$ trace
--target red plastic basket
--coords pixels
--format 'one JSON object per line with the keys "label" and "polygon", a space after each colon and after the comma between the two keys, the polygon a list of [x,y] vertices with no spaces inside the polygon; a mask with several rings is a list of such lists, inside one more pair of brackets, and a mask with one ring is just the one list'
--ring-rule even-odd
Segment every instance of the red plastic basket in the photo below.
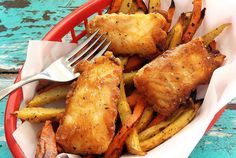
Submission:
{"label": "red plastic basket", "polygon": [[[47,33],[43,40],[52,41],[61,41],[63,37],[69,33],[70,33],[71,37],[71,42],[76,42],[84,36],[85,36],[86,32],[85,30],[76,35],[75,27],[82,23],[86,26],[88,21],[88,18],[92,15],[97,14],[95,13],[102,14],[103,10],[107,8],[111,4],[112,0],[91,0],[78,8],[67,16],[56,25],[52,30]],[[14,157],[21,158],[25,158],[24,154],[16,142],[13,136],[13,133],[16,129],[17,118],[16,117],[11,115],[14,111],[18,110],[23,97],[22,93],[22,89],[18,89],[9,96],[7,103],[5,112],[4,125],[6,139],[11,152],[12,153]],[[225,108],[225,107],[219,111],[215,116],[211,123],[209,125],[207,129],[208,130],[211,128],[223,112]],[[16,78],[15,82],[17,82],[21,80],[21,71],[20,69],[19,73]]]}

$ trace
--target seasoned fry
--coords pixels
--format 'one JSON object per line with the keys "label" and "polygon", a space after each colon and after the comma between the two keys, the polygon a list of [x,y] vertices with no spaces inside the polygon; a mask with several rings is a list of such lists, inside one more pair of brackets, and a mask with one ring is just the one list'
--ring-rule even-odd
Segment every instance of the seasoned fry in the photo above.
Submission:
{"label": "seasoned fry", "polygon": [[166,49],[170,49],[176,47],[181,41],[181,40],[183,33],[183,28],[184,30],[183,26],[185,19],[185,15],[186,14],[182,13],[179,18],[177,22],[170,31],[167,36],[167,39],[165,47]]}
{"label": "seasoned fry", "polygon": [[129,105],[126,98],[125,90],[124,86],[124,82],[125,81],[121,80],[120,85],[120,96],[118,104],[118,109],[119,115],[122,123],[123,125],[126,120],[127,122],[127,120],[131,115],[132,113]]}
{"label": "seasoned fry", "polygon": [[147,153],[143,152],[140,146],[140,143],[138,135],[136,128],[134,128],[127,138],[126,140],[126,144],[128,152],[135,155],[139,155],[142,156],[146,154]]}
{"label": "seasoned fry", "polygon": [[173,16],[175,12],[175,5],[174,0],[172,0],[171,3],[171,4],[168,10],[167,15],[167,22],[164,28],[165,31],[168,31],[171,25]]}
{"label": "seasoned fry", "polygon": [[166,116],[164,116],[160,114],[158,114],[150,123],[147,128],[151,127],[158,124],[163,121],[166,120]]}
{"label": "seasoned fry", "polygon": [[146,107],[143,113],[141,118],[138,123],[136,127],[138,133],[144,130],[150,122],[153,116],[154,111],[153,111],[152,107],[148,106],[149,107]]}
{"label": "seasoned fry", "polygon": [[182,115],[177,118],[176,120],[163,130],[159,133],[147,140],[140,142],[141,148],[142,146],[143,151],[147,151],[152,149],[163,142],[168,139],[179,131],[183,128],[193,119],[197,112],[200,105],[199,104],[195,104],[194,107],[190,107],[185,110]]}
{"label": "seasoned fry", "polygon": [[134,0],[123,0],[123,1],[120,8],[119,12],[121,12],[125,14],[129,14],[132,6],[132,1]]}
{"label": "seasoned fry", "polygon": [[132,71],[134,72],[124,73],[123,76],[125,84],[132,84],[133,83],[133,79],[137,72],[138,71]]}
{"label": "seasoned fry", "polygon": [[133,91],[133,92],[127,99],[128,103],[131,108],[135,106],[137,102],[138,98],[140,98],[140,95],[136,92],[138,91]]}
{"label": "seasoned fry", "polygon": [[20,119],[27,120],[31,122],[39,123],[41,122],[45,122],[47,120],[55,121],[59,121],[62,117],[65,111],[65,109],[63,108],[41,108],[31,107],[29,108],[24,108],[18,111],[16,111],[12,114],[14,115],[18,118]]}
{"label": "seasoned fry", "polygon": [[[120,97],[118,105],[118,110],[119,114],[122,124],[122,125],[131,117],[132,113],[129,105],[126,99],[125,89],[124,87],[124,83],[125,82],[121,81],[120,86]],[[126,141],[126,145],[129,152],[130,153],[138,155],[143,155],[145,154],[144,151],[143,153],[139,144],[138,133],[137,135],[137,130],[134,128],[127,138]]]}
{"label": "seasoned fry", "polygon": [[194,35],[197,30],[199,26],[198,24],[202,14],[201,15],[202,0],[193,0],[193,7],[192,16],[189,24],[182,38],[182,43],[186,43],[190,41]]}
{"label": "seasoned fry", "polygon": [[141,8],[139,9],[143,10],[144,13],[147,13],[148,11],[148,10],[143,0],[136,0],[136,1],[138,8]]}
{"label": "seasoned fry", "polygon": [[114,138],[110,145],[109,145],[108,149],[105,153],[104,158],[118,158],[120,156],[122,149],[123,146],[127,137],[132,130],[134,128],[135,124],[141,116],[145,107],[145,105],[146,103],[141,100],[138,100],[138,102],[135,107],[134,110],[133,114],[131,116],[124,124],[118,133]]}
{"label": "seasoned fry", "polygon": [[192,16],[192,12],[183,13],[185,14],[185,19],[183,25],[183,29],[185,33],[190,22]]}
{"label": "seasoned fry", "polygon": [[222,25],[221,25],[216,28],[210,32],[206,34],[201,37],[202,38],[205,45],[207,45],[211,43],[225,28],[231,25],[231,23],[227,23]]}
{"label": "seasoned fry", "polygon": [[168,49],[171,49],[175,47],[180,44],[183,33],[184,28],[183,27],[184,22],[185,18],[185,14],[184,13],[182,14],[181,15],[178,21],[174,27],[173,28],[173,33],[174,31],[172,38],[168,47]]}
{"label": "seasoned fry", "polygon": [[120,12],[119,11],[121,7],[122,1],[124,0],[113,0],[113,1],[110,8],[108,13],[111,13],[109,14],[114,13]]}
{"label": "seasoned fry", "polygon": [[160,0],[149,0],[149,9],[148,7],[149,13],[153,13],[158,11],[159,9],[160,11],[161,4]]}
{"label": "seasoned fry", "polygon": [[158,133],[163,129],[173,122],[174,121],[184,112],[184,108],[182,107],[178,109],[175,114],[172,115],[168,120],[160,122],[160,123],[149,128],[140,133],[139,134],[139,140],[142,141],[146,140],[152,137]]}
{"label": "seasoned fry", "polygon": [[45,105],[62,99],[66,98],[66,96],[70,88],[70,85],[61,85],[56,87],[55,87],[38,95],[37,95],[29,102],[28,102],[27,106],[30,107],[37,107]]}
{"label": "seasoned fry", "polygon": [[133,0],[131,5],[130,14],[133,14],[137,12],[138,11],[138,7],[136,2],[137,1]]}
{"label": "seasoned fry", "polygon": [[55,135],[53,128],[51,124],[51,121],[46,121],[42,129],[37,146],[36,151],[35,158],[52,158],[56,157],[58,153],[57,150]]}

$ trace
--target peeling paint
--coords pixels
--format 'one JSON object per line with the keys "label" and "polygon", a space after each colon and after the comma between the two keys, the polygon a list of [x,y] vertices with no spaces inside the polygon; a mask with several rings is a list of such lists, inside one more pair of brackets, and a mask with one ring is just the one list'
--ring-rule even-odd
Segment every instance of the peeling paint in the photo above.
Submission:
{"label": "peeling paint", "polygon": [[28,7],[31,3],[27,0],[14,0],[12,1],[8,1],[0,2],[0,5],[8,9],[9,8],[23,8]]}
{"label": "peeling paint", "polygon": [[222,137],[230,137],[233,135],[231,134],[219,132],[214,132],[216,131],[212,132],[209,132],[208,135],[211,136],[224,138]]}
{"label": "peeling paint", "polygon": [[207,141],[203,144],[212,144],[212,142],[211,141]]}

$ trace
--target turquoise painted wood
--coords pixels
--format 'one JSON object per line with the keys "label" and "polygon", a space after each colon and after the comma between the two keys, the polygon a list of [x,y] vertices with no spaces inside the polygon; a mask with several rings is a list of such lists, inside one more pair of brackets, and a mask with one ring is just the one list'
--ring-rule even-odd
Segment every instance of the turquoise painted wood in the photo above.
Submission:
{"label": "turquoise painted wood", "polygon": [[[54,0],[16,0],[6,1],[0,0],[0,89],[1,89],[11,84],[14,80],[15,74],[26,58],[26,52],[28,40],[35,39],[41,39],[53,26],[74,9],[85,2],[87,0],[62,0],[58,1]],[[231,110],[227,109],[211,130],[205,134],[193,151],[190,156],[190,158],[231,158],[236,157],[236,110]],[[11,158],[12,156],[7,146],[4,134],[3,121],[6,99],[0,101],[0,158]],[[232,109],[235,109],[235,106],[231,106]]]}

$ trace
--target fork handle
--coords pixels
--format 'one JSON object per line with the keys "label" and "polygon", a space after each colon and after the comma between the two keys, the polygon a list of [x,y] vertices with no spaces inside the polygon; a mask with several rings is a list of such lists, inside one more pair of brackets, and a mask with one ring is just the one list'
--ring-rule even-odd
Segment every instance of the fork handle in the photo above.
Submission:
{"label": "fork handle", "polygon": [[1,100],[13,91],[22,86],[28,83],[38,80],[42,79],[46,79],[46,76],[40,73],[32,76],[27,77],[12,85],[0,91],[0,100]]}

